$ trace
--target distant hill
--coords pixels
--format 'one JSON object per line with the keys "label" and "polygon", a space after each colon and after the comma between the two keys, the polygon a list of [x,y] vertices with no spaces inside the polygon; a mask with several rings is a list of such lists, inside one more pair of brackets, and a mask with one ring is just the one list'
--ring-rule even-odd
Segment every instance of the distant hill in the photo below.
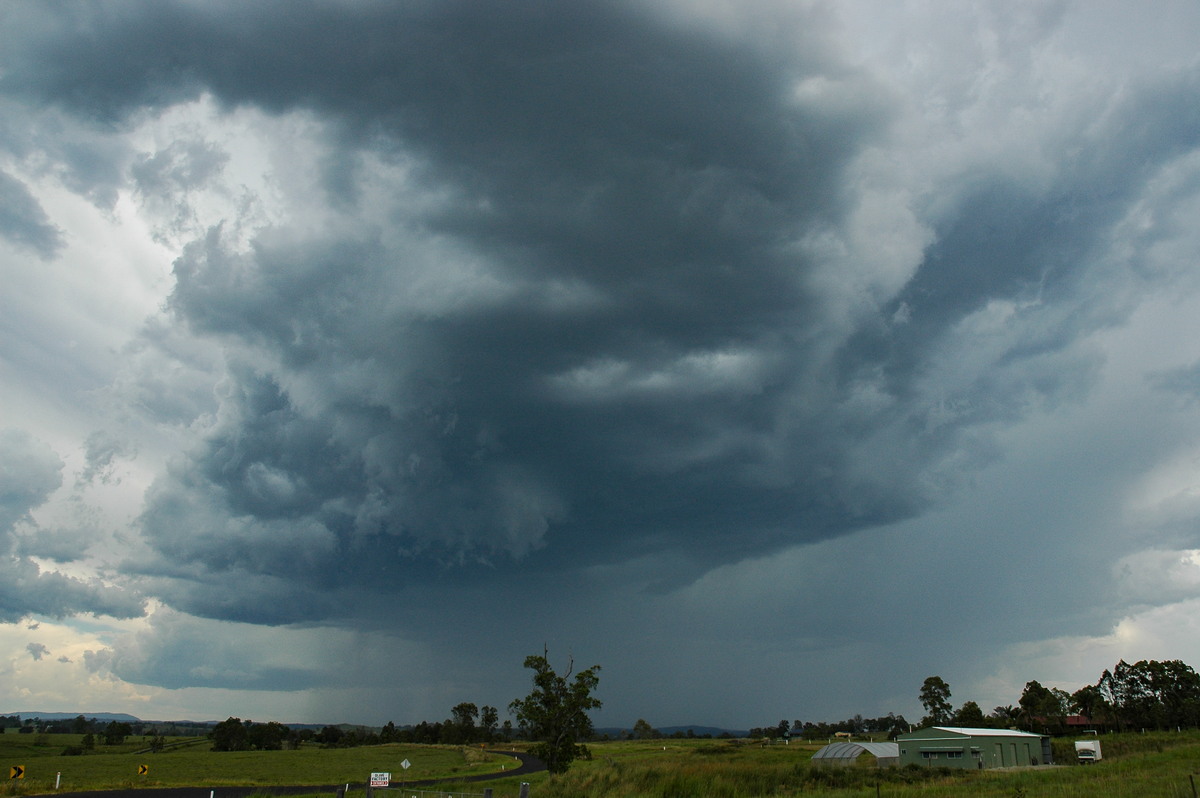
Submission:
{"label": "distant hill", "polygon": [[[45,721],[72,720],[80,715],[89,720],[93,719],[104,722],[114,721],[119,722],[161,725],[175,725],[200,727],[207,726],[214,726],[223,721],[215,720],[194,721],[190,720],[147,720],[123,713],[13,711],[15,712],[0,712],[0,717],[9,717],[16,716],[24,720],[36,718]],[[308,729],[319,731],[329,725],[337,726],[345,731],[352,730],[366,730],[379,728],[355,724],[346,724],[283,723],[290,729]]]}
{"label": "distant hill", "polygon": [[[687,734],[689,730],[697,737],[711,736],[717,738],[723,735],[727,735],[737,738],[742,738],[748,735],[748,730],[738,730],[707,726],[691,725],[660,727],[655,730],[663,737],[668,739],[678,733]],[[597,728],[595,731],[597,735],[606,735],[611,738],[617,738],[623,734],[627,735],[631,733],[631,728],[609,727],[607,728]]]}
{"label": "distant hill", "polygon": [[687,726],[681,726],[663,727],[659,729],[659,732],[666,736],[671,736],[678,732],[687,733],[690,729],[695,736],[702,737],[706,735],[710,735],[715,738],[725,734],[738,738],[744,738],[749,734],[748,730],[738,730],[704,726],[691,725]]}
{"label": "distant hill", "polygon": [[14,712],[0,712],[0,716],[10,717],[18,715],[22,720],[36,718],[43,720],[70,720],[82,715],[87,719],[94,719],[104,721],[112,721],[132,723],[143,722],[138,717],[123,713],[52,712],[18,711]]}

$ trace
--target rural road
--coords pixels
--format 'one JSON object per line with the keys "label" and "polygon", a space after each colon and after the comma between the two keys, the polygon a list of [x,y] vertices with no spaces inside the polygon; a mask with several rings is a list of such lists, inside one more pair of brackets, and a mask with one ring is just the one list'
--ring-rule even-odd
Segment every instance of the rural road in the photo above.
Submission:
{"label": "rural road", "polygon": [[[333,795],[346,784],[331,785],[179,787],[147,788],[51,793],[56,798],[247,798],[251,795],[289,795],[323,793]],[[531,755],[517,752],[496,750],[489,752],[518,759],[521,763],[519,767],[494,773],[409,781],[393,781],[388,789],[409,788],[421,788],[442,783],[474,783],[534,773],[545,770],[544,762]],[[365,783],[352,783],[350,788],[363,788]]]}

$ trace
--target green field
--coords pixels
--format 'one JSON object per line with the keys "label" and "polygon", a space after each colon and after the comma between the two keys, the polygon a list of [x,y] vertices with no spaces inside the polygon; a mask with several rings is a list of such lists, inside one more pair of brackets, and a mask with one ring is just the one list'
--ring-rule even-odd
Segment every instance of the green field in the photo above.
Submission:
{"label": "green field", "polygon": [[[1064,766],[1021,770],[959,771],[867,767],[867,759],[850,768],[813,767],[808,760],[821,744],[797,743],[764,747],[745,740],[670,740],[592,744],[592,760],[576,762],[568,773],[556,777],[544,773],[488,782],[497,798],[517,796],[520,781],[530,781],[532,798],[746,798],[819,795],[834,798],[881,796],[936,798],[943,796],[1015,798],[1192,797],[1192,780],[1200,770],[1200,732],[1103,735],[1105,759],[1094,767],[1074,765],[1070,740],[1056,741],[1056,757]],[[147,743],[135,739],[120,747],[80,756],[61,756],[63,748],[79,743],[75,735],[6,735],[0,738],[0,752],[11,766],[24,765],[27,778],[6,783],[6,794],[30,795],[53,792],[56,775],[62,773],[61,791],[145,786],[302,785],[356,784],[349,798],[363,795],[362,785],[373,771],[391,771],[394,780],[464,776],[514,767],[512,758],[485,755],[477,749],[442,746],[391,745],[329,750],[311,746],[295,751],[215,753],[204,743],[157,754],[135,753]],[[442,789],[481,793],[483,785],[449,785]],[[376,798],[408,798],[398,791],[376,791]],[[138,764],[148,765],[148,775],[137,776]],[[413,764],[407,772],[399,764],[406,758]]]}
{"label": "green field", "polygon": [[[61,792],[136,787],[251,785],[364,784],[372,772],[392,772],[393,781],[463,776],[512,769],[517,763],[511,758],[485,754],[477,749],[448,746],[387,745],[355,748],[324,749],[312,744],[298,750],[237,752],[212,752],[207,740],[192,738],[167,738],[167,743],[181,742],[193,744],[156,753],[138,753],[147,749],[150,739],[132,738],[122,746],[97,746],[96,752],[78,756],[62,756],[63,749],[80,744],[81,734],[3,735],[0,739],[0,764],[6,777],[13,766],[24,767],[24,779],[6,781],[5,793],[28,795],[53,792],[57,778]],[[138,776],[138,766],[147,765],[148,773]],[[411,766],[406,771],[400,764],[407,759]]]}
{"label": "green field", "polygon": [[1106,759],[1095,766],[1074,765],[1072,741],[1061,741],[1056,747],[1056,757],[1066,766],[1025,770],[967,771],[866,767],[868,756],[860,765],[848,768],[813,767],[808,760],[821,744],[761,747],[744,741],[670,741],[593,747],[593,761],[577,764],[564,776],[543,778],[534,791],[537,798],[663,798],[678,796],[701,796],[717,798],[756,798],[760,796],[804,796],[817,794],[831,798],[882,796],[1034,798],[1041,795],[1068,798],[1172,796],[1193,796],[1190,777],[1200,770],[1200,732],[1177,734],[1115,735],[1103,737]]}

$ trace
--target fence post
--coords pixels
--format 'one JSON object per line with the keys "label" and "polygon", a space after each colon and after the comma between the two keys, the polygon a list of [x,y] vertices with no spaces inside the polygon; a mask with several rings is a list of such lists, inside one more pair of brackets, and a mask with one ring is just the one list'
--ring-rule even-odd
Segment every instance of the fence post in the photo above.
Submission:
{"label": "fence post", "polygon": [[336,798],[345,798],[345,791],[346,793],[345,787],[339,786],[336,791]]}
{"label": "fence post", "polygon": [[373,793],[373,786],[368,783],[365,794],[365,798],[374,798]]}
{"label": "fence post", "polygon": [[520,785],[519,798],[529,798],[530,784],[526,782],[522,782]]}
{"label": "fence post", "polygon": [[489,787],[484,789],[484,798],[493,798],[493,789]]}

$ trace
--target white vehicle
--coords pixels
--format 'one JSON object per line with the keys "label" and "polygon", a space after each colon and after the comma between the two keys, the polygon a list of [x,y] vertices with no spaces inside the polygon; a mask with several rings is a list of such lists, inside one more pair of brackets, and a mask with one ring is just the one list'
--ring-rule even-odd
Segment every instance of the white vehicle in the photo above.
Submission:
{"label": "white vehicle", "polygon": [[1079,764],[1091,764],[1102,760],[1101,746],[1099,740],[1088,740],[1086,741],[1075,741],[1075,747],[1076,753]]}

